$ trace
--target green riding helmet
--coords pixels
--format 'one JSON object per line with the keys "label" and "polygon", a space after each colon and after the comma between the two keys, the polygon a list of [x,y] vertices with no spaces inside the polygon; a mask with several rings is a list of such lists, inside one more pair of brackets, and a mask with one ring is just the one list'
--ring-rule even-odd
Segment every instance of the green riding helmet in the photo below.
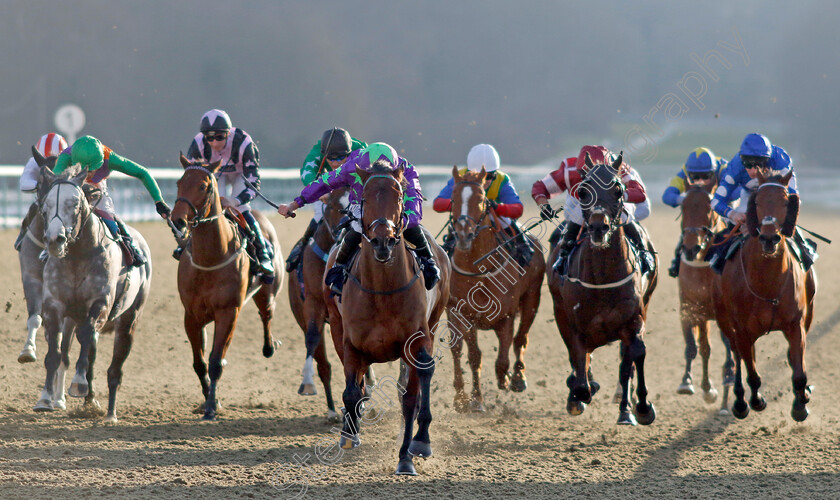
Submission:
{"label": "green riding helmet", "polygon": [[83,136],[75,141],[72,146],[71,155],[71,164],[79,164],[90,171],[96,170],[102,166],[104,161],[104,153],[103,146],[99,140],[91,136]]}

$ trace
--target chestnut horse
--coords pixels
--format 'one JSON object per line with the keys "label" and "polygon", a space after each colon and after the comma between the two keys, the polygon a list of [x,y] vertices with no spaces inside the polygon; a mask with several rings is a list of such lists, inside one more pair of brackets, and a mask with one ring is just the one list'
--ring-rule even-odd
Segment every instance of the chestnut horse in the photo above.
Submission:
{"label": "chestnut horse", "polygon": [[[750,408],[761,412],[766,406],[766,401],[759,391],[761,380],[756,367],[754,344],[758,338],[774,330],[782,331],[789,345],[788,358],[793,372],[792,383],[795,397],[791,413],[793,420],[804,421],[809,413],[807,407],[810,397],[804,359],[807,334],[814,316],[814,298],[818,284],[814,268],[804,271],[791,252],[789,245],[796,245],[791,241],[799,209],[799,196],[787,193],[792,171],[783,176],[774,175],[766,178],[759,169],[757,176],[759,183],[757,191],[750,196],[747,213],[747,225],[749,236],[731,260],[727,261],[722,274],[714,280],[714,301],[719,325],[730,341],[735,352],[736,370],[734,392],[736,399],[731,412],[741,420],[748,415]],[[747,407],[742,379],[741,360],[747,369],[747,380],[752,394]]]}
{"label": "chestnut horse", "polygon": [[[190,239],[180,259],[178,270],[178,286],[180,297],[185,309],[184,325],[193,353],[193,367],[200,381],[204,398],[204,420],[214,420],[217,412],[217,383],[222,373],[226,352],[231,342],[240,311],[247,301],[252,297],[262,320],[264,332],[263,356],[272,357],[276,345],[270,330],[270,323],[274,313],[276,293],[282,285],[284,269],[277,235],[271,223],[259,212],[251,210],[263,230],[264,237],[274,248],[274,266],[278,274],[271,284],[261,283],[260,278],[249,274],[250,262],[245,250],[246,246],[234,224],[224,216],[216,176],[222,162],[206,163],[191,163],[182,154],[180,161],[185,170],[177,185],[177,198],[170,217],[176,227],[186,231]],[[214,337],[208,365],[204,360],[205,325],[214,321]]]}
{"label": "chestnut horse", "polygon": [[[494,330],[499,340],[499,349],[495,369],[499,389],[521,392],[526,389],[524,354],[528,343],[528,333],[538,310],[545,270],[545,260],[541,251],[534,252],[529,265],[523,268],[504,247],[478,264],[473,263],[510,237],[499,226],[499,221],[488,204],[483,187],[487,171],[459,173],[456,166],[453,170],[452,212],[453,232],[456,243],[451,260],[453,272],[447,313],[450,328],[457,328],[458,339],[452,347],[454,367],[455,407],[457,411],[484,411],[480,386],[481,354],[478,343],[477,329]],[[461,368],[462,341],[466,341],[473,384],[469,400],[464,391],[464,380]],[[512,379],[509,370],[510,365],[509,354],[512,343],[516,359]],[[514,338],[514,319],[521,314],[519,327]],[[536,247],[538,242],[528,235],[532,243]]]}
{"label": "chestnut horse", "polygon": [[[695,390],[692,381],[691,367],[699,349],[702,359],[702,386],[705,401],[712,404],[717,398],[718,392],[712,385],[709,376],[708,367],[711,350],[710,337],[710,321],[716,320],[712,292],[714,274],[705,258],[716,232],[722,230],[725,225],[719,215],[712,209],[711,198],[717,182],[712,180],[706,184],[694,184],[686,190],[684,199],[681,205],[681,262],[678,280],[680,307],[680,318],[686,346],[685,353],[686,366],[682,381],[677,390],[679,394],[694,394]],[[724,394],[721,412],[727,412],[728,387],[734,383],[734,364],[728,338],[721,331],[721,337],[726,349],[726,360],[723,367],[724,381]]]}
{"label": "chestnut horse", "polygon": [[290,274],[288,290],[290,306],[297,323],[304,332],[307,352],[303,372],[303,380],[297,392],[302,395],[317,395],[314,383],[314,362],[317,362],[318,374],[324,388],[328,410],[327,417],[331,420],[338,420],[331,390],[331,367],[326,354],[326,346],[323,336],[324,325],[327,319],[327,309],[322,290],[326,262],[330,251],[337,239],[340,231],[337,227],[342,217],[342,211],[349,206],[349,188],[341,187],[332,191],[324,204],[324,212],[322,221],[302,253],[300,262],[296,270]]}
{"label": "chestnut horse", "polygon": [[[349,275],[341,296],[329,298],[329,287],[323,287],[329,310],[331,331],[336,349],[344,365],[346,385],[343,395],[345,414],[340,444],[345,450],[360,445],[359,428],[362,401],[368,399],[363,376],[370,365],[400,359],[407,367],[407,384],[401,388],[404,432],[396,474],[417,475],[412,460],[413,456],[428,457],[432,455],[429,432],[431,419],[430,390],[435,361],[432,356],[435,330],[449,298],[450,266],[446,255],[426,230],[426,237],[441,271],[441,279],[429,292],[425,289],[422,271],[403,240],[405,182],[402,168],[392,170],[388,164],[380,161],[375,163],[369,172],[357,171],[363,185],[361,223],[363,236],[359,253],[349,267]],[[336,253],[334,248],[327,265],[333,265]],[[411,436],[416,416],[418,423],[416,436]]]}
{"label": "chestnut horse", "polygon": [[[625,236],[621,216],[623,209],[623,188],[618,177],[622,154],[610,165],[593,165],[588,153],[585,159],[588,170],[582,173],[583,181],[577,188],[584,219],[584,230],[589,234],[568,258],[568,274],[562,277],[555,272],[549,272],[549,288],[554,301],[554,313],[560,333],[567,347],[573,372],[566,381],[570,390],[566,409],[573,415],[579,415],[591,400],[596,384],[590,385],[590,355],[597,348],[617,340],[621,340],[621,358],[619,376],[622,392],[618,424],[653,423],[656,409],[647,400],[644,365],[646,350],[643,340],[648,303],[657,281],[656,269],[644,276]],[[633,364],[638,374],[635,419],[630,412],[629,385]],[[552,263],[559,249],[559,245],[551,254]]]}

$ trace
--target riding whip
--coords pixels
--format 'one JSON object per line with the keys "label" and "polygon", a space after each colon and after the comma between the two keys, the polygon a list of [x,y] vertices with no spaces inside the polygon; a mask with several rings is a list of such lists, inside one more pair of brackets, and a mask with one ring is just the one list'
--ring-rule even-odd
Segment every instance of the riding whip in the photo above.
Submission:
{"label": "riding whip", "polygon": [[[241,174],[242,178],[246,185],[246,186],[255,191],[256,194],[271,206],[278,210],[279,205],[273,202],[266,197],[250,182],[245,178],[244,174]],[[294,218],[297,215],[292,211],[289,216]]]}

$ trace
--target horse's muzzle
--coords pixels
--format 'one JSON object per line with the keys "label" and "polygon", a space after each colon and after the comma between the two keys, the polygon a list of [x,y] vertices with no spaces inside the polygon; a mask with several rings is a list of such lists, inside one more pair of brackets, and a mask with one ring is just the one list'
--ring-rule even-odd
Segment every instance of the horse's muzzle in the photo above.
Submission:
{"label": "horse's muzzle", "polygon": [[457,231],[454,234],[456,242],[456,248],[460,251],[467,252],[471,250],[472,244],[475,238],[475,234],[473,231],[461,233]]}
{"label": "horse's muzzle", "polygon": [[397,243],[397,239],[392,236],[383,238],[377,237],[372,238],[370,242],[374,251],[374,257],[378,262],[383,263],[390,261],[393,255],[393,250]]}
{"label": "horse's muzzle", "polygon": [[760,242],[762,246],[763,253],[768,254],[774,254],[777,252],[779,243],[781,242],[781,236],[777,233],[773,233],[772,235],[760,234],[758,237]]}

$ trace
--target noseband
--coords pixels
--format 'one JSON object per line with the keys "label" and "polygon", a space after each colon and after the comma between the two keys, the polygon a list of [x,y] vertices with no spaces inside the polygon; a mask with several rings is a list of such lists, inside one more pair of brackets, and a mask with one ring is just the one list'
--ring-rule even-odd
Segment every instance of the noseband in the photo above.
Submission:
{"label": "noseband", "polygon": [[214,188],[212,191],[211,196],[207,198],[202,210],[206,215],[202,217],[198,217],[199,211],[189,199],[182,197],[178,197],[174,203],[182,202],[186,204],[192,211],[195,216],[191,219],[187,219],[187,223],[194,228],[203,223],[214,221],[219,218],[222,214],[220,213],[210,216],[209,213],[215,201],[213,197],[217,196],[218,188],[216,184],[215,176],[211,171],[204,167],[197,165],[185,167],[185,171],[190,170],[198,170],[204,172],[209,177]]}

